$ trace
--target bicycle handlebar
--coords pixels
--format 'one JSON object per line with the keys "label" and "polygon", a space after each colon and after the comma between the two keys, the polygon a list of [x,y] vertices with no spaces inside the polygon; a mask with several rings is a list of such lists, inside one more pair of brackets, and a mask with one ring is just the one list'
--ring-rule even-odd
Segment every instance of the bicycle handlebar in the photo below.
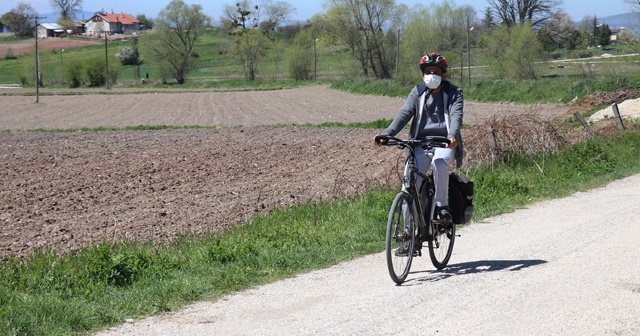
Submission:
{"label": "bicycle handlebar", "polygon": [[413,139],[404,140],[391,136],[381,135],[375,136],[375,141],[383,145],[388,146],[397,146],[403,148],[407,146],[413,148],[422,147],[426,149],[430,149],[435,147],[446,148],[449,143],[450,145],[450,141],[447,137],[435,136],[427,137],[421,140]]}

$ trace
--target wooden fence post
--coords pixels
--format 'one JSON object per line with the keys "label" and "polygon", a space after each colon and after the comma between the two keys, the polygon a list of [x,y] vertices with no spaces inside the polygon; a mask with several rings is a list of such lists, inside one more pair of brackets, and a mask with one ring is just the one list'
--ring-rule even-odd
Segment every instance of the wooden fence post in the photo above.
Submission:
{"label": "wooden fence post", "polygon": [[487,135],[489,143],[491,150],[491,156],[492,154],[491,161],[492,163],[496,161],[497,155],[497,149],[495,135],[493,128],[491,124],[490,124],[488,125],[487,126]]}
{"label": "wooden fence post", "polygon": [[621,115],[618,108],[617,103],[613,103],[612,106],[613,113],[617,123],[619,129],[623,130],[625,129]]}
{"label": "wooden fence post", "polygon": [[574,115],[587,131],[589,132],[591,131],[591,127],[590,126],[582,116],[579,112],[575,112]]}

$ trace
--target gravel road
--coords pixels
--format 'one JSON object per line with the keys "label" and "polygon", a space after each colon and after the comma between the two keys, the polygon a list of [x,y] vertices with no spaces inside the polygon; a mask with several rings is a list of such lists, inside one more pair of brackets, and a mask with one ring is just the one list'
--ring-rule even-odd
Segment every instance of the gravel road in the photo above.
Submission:
{"label": "gravel road", "polygon": [[152,317],[107,330],[97,335],[388,335],[392,334],[449,335],[640,335],[640,206],[638,195],[640,175],[636,175],[594,190],[578,193],[563,199],[542,202],[514,212],[471,224],[460,230],[450,267],[442,271],[434,270],[426,256],[414,261],[413,272],[403,286],[395,286],[388,276],[383,253],[376,254],[225,297],[215,302],[202,302],[191,305],[178,312]]}

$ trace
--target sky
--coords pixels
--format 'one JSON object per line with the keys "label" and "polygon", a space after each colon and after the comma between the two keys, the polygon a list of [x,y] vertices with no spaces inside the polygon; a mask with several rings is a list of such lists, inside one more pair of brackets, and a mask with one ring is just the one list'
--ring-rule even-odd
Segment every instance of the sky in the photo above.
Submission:
{"label": "sky", "polygon": [[[143,14],[153,19],[171,0],[83,0],[83,10],[93,12],[102,10],[127,13],[133,15]],[[580,21],[586,16],[595,16],[599,18],[626,13],[630,11],[628,5],[622,0],[610,0],[605,2],[596,0],[563,0],[563,7],[574,21]],[[325,0],[284,0],[296,8],[296,13],[291,16],[293,20],[307,21],[315,14],[326,12],[322,5]],[[215,0],[211,1],[193,0],[183,0],[188,4],[201,4],[204,12],[217,22],[222,15],[224,4],[235,5],[236,0]],[[0,0],[0,16],[14,8],[19,1],[27,2],[40,13],[49,13],[53,11],[48,0]],[[488,4],[488,0],[457,0],[453,3],[458,6],[469,5],[476,9],[479,19],[481,19]],[[421,3],[425,5],[442,3],[442,0],[433,1],[407,0],[396,0],[396,4],[405,4],[410,7]]]}

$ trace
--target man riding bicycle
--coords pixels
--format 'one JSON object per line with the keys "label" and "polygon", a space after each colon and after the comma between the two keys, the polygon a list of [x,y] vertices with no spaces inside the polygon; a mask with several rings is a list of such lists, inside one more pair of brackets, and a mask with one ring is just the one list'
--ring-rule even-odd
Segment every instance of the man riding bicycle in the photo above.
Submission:
{"label": "man riding bicycle", "polygon": [[[412,120],[409,132],[409,139],[423,139],[429,136],[440,136],[447,137],[451,143],[445,148],[433,148],[427,151],[419,147],[416,151],[416,167],[425,173],[431,165],[434,177],[436,212],[437,218],[444,222],[451,222],[452,218],[448,205],[449,165],[455,156],[459,168],[462,163],[462,145],[460,132],[463,116],[463,93],[461,89],[455,86],[445,79],[448,66],[447,59],[435,52],[431,52],[420,59],[419,64],[425,84],[418,85],[412,89],[405,103],[392,122],[381,134],[385,136],[395,136]],[[416,185],[420,186],[423,179],[419,176]],[[379,146],[386,140],[382,139],[380,143],[374,140],[375,144]]]}

